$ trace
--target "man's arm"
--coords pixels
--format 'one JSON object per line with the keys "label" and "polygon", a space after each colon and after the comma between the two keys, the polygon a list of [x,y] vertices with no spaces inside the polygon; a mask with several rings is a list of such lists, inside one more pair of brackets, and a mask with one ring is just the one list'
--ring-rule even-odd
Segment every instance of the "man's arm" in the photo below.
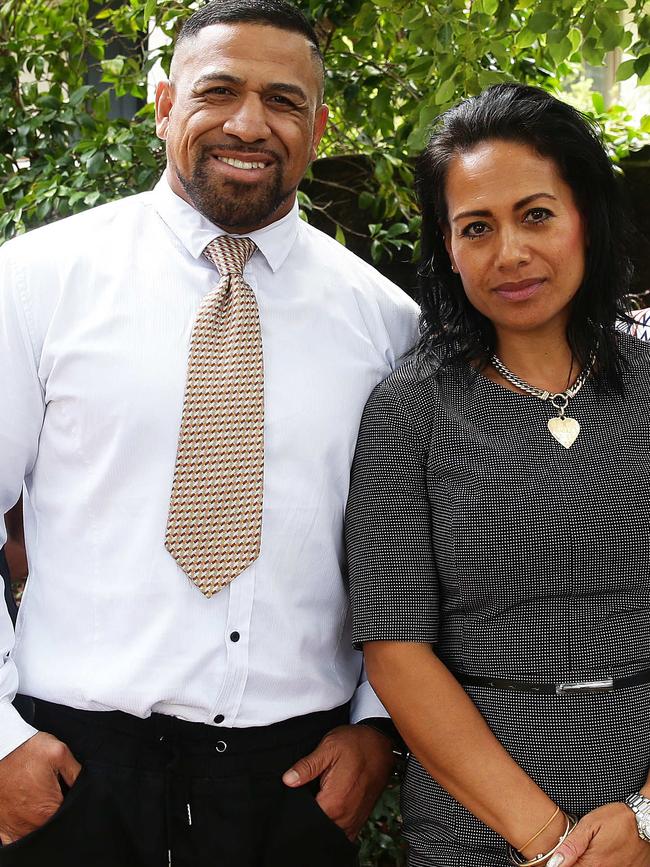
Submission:
{"label": "man's arm", "polygon": [[[9,511],[19,499],[24,478],[31,472],[36,458],[39,437],[44,415],[44,398],[38,377],[33,341],[29,326],[29,314],[25,309],[26,289],[23,278],[14,266],[10,242],[0,250],[0,420],[0,516]],[[35,730],[23,721],[11,703],[18,688],[18,677],[15,665],[9,656],[14,642],[13,626],[3,599],[0,604],[0,760],[35,734]],[[7,536],[4,521],[0,521],[0,546],[4,546]]]}
{"label": "man's arm", "polygon": [[322,810],[354,841],[385,786],[395,765],[394,744],[388,732],[381,732],[371,725],[362,725],[363,720],[381,719],[390,722],[387,712],[379,700],[367,679],[364,665],[351,704],[350,719],[352,724],[339,727],[328,733],[313,752],[299,760],[283,777],[285,784],[295,788],[320,777],[320,790],[316,799]]}
{"label": "man's arm", "polygon": [[292,787],[301,786],[320,777],[320,790],[316,799],[321,808],[346,834],[350,840],[354,840],[368,817],[377,799],[385,787],[395,763],[392,744],[389,738],[368,726],[358,725],[339,726],[327,734],[312,753],[300,759],[282,776],[285,784]]}
{"label": "man's arm", "polygon": [[[45,414],[45,401],[38,374],[34,336],[30,328],[32,321],[27,288],[24,276],[14,264],[9,242],[0,251],[0,514],[4,515],[18,501],[24,480],[32,471],[37,455],[39,438]],[[57,809],[63,798],[59,782],[60,776],[71,786],[80,767],[66,746],[48,734],[39,733],[24,721],[12,705],[18,686],[17,669],[10,655],[14,642],[14,629],[3,596],[0,602],[0,841],[4,844],[13,842],[40,825]],[[6,542],[6,533],[4,521],[0,519],[0,548]]]}

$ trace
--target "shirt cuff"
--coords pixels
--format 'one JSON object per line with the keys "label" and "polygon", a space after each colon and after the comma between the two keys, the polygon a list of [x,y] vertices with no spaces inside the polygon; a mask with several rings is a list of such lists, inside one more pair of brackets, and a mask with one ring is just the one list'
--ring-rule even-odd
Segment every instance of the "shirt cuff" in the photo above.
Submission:
{"label": "shirt cuff", "polygon": [[38,733],[37,729],[25,722],[13,705],[6,700],[0,703],[0,760],[4,758],[33,736]]}
{"label": "shirt cuff", "polygon": [[350,715],[350,723],[355,724],[364,719],[381,717],[388,718],[389,714],[381,703],[368,681],[363,681],[358,686],[351,700]]}

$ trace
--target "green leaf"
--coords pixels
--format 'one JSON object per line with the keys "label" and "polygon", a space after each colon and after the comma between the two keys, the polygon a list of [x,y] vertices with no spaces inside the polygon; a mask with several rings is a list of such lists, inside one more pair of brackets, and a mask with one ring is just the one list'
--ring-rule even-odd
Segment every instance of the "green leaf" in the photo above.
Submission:
{"label": "green leaf", "polygon": [[393,170],[392,164],[387,160],[381,157],[376,160],[374,171],[375,176],[380,183],[387,184],[392,180]]}
{"label": "green leaf", "polygon": [[611,51],[618,47],[623,39],[625,32],[624,28],[620,25],[614,26],[607,29],[603,35],[602,41],[602,45],[605,51]]}
{"label": "green leaf", "polygon": [[298,202],[300,207],[306,210],[313,210],[313,202],[309,196],[302,190],[297,190],[297,196]]}
{"label": "green leaf", "polygon": [[582,35],[580,31],[576,28],[572,28],[569,32],[568,37],[571,43],[573,51],[577,51],[580,46],[582,42]]}
{"label": "green leaf", "polygon": [[567,34],[566,30],[562,28],[558,28],[550,31],[546,34],[546,45],[560,44]]}
{"label": "green leaf", "polygon": [[147,30],[149,26],[150,19],[154,17],[154,15],[156,8],[157,0],[146,0],[144,9],[143,18],[144,29]]}
{"label": "green leaf", "polygon": [[515,44],[517,49],[520,50],[530,47],[538,40],[538,34],[535,33],[527,27],[521,30],[515,37]]}
{"label": "green leaf", "polygon": [[638,75],[640,81],[643,79],[650,66],[650,54],[644,54],[637,58],[633,63],[634,68],[634,72]]}
{"label": "green leaf", "polygon": [[122,143],[109,146],[108,151],[109,155],[114,159],[129,162],[132,158],[132,149],[128,146]]}
{"label": "green leaf", "polygon": [[635,72],[635,59],[631,59],[621,63],[618,67],[616,74],[616,81],[623,81],[629,79]]}
{"label": "green leaf", "polygon": [[638,31],[640,38],[646,41],[650,41],[650,14],[646,14],[641,20],[638,25]]}
{"label": "green leaf", "polygon": [[478,79],[481,90],[495,84],[503,83],[507,78],[505,74],[490,70],[481,70],[478,75]]}
{"label": "green leaf", "polygon": [[387,231],[386,236],[390,238],[395,238],[408,232],[408,227],[405,223],[399,222],[391,225]]}
{"label": "green leaf", "polygon": [[371,193],[367,191],[364,191],[359,194],[358,201],[359,207],[363,209],[367,209],[371,207],[374,202],[376,197]]}
{"label": "green leaf", "polygon": [[341,226],[337,223],[335,238],[338,242],[344,246],[346,246],[346,238]]}
{"label": "green leaf", "polygon": [[591,95],[594,108],[597,114],[603,114],[606,109],[603,95],[599,92],[595,91]]}
{"label": "green leaf", "polygon": [[119,76],[123,71],[125,63],[125,58],[120,56],[110,59],[103,60],[101,64],[103,72],[111,76]]}
{"label": "green leaf", "polygon": [[582,52],[585,60],[593,66],[599,66],[602,64],[604,56],[604,48],[597,46],[595,39],[590,37],[583,42]]}
{"label": "green leaf", "polygon": [[560,64],[564,60],[569,57],[573,50],[569,39],[566,36],[560,43],[551,45],[549,46],[549,50],[552,57],[556,64]]}
{"label": "green leaf", "polygon": [[448,102],[453,98],[455,91],[455,85],[454,80],[451,78],[443,81],[436,91],[435,98],[435,103],[438,105],[442,105]]}
{"label": "green leaf", "polygon": [[92,86],[84,85],[77,88],[70,93],[68,102],[69,101],[70,105],[75,106],[79,105],[86,97],[89,92],[93,90]]}
{"label": "green leaf", "polygon": [[485,12],[489,15],[494,15],[497,11],[499,7],[499,0],[483,0],[483,7]]}
{"label": "green leaf", "polygon": [[86,169],[90,177],[96,177],[101,171],[105,164],[105,157],[103,151],[97,151],[89,158],[86,164]]}
{"label": "green leaf", "polygon": [[528,21],[527,27],[534,33],[539,34],[545,33],[552,28],[556,21],[556,16],[550,12],[538,11],[533,14]]}

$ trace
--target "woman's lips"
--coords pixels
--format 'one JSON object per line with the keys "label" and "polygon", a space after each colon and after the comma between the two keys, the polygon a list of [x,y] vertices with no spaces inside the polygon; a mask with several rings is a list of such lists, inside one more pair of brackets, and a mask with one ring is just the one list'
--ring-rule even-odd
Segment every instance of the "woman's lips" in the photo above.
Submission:
{"label": "woman's lips", "polygon": [[493,289],[497,294],[507,300],[512,301],[522,301],[526,300],[536,293],[541,287],[545,280],[544,278],[531,278],[526,280],[501,284]]}

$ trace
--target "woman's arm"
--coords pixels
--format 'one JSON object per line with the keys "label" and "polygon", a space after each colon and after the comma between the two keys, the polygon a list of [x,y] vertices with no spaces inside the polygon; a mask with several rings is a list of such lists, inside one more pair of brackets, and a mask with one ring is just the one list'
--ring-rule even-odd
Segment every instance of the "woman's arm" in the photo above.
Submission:
{"label": "woman's arm", "polygon": [[[518,849],[550,820],[556,805],[513,760],[495,737],[474,704],[428,644],[392,641],[374,641],[363,644],[369,680],[392,717],[409,748],[427,770],[454,798]],[[547,829],[521,852],[528,857],[551,850],[567,826],[560,812]]]}

